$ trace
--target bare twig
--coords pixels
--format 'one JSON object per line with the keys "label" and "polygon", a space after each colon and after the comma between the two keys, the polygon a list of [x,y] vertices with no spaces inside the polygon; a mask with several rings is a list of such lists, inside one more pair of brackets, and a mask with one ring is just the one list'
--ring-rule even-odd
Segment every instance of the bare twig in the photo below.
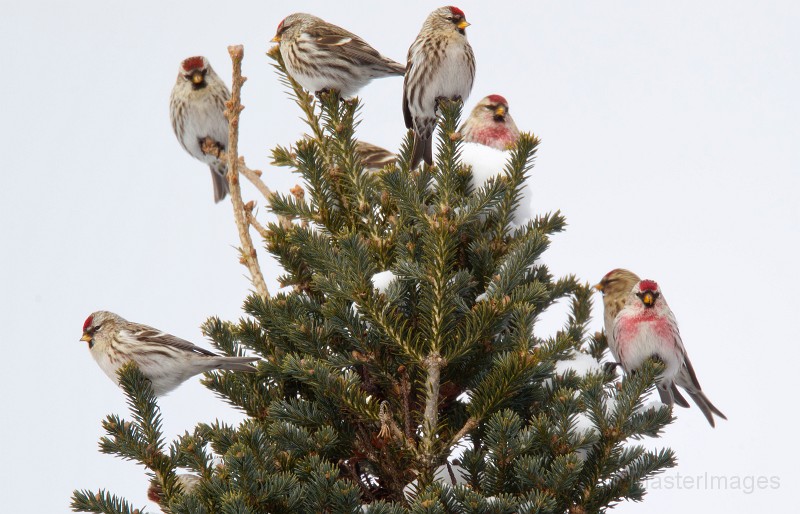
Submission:
{"label": "bare twig", "polygon": [[249,225],[256,229],[256,230],[263,238],[267,238],[269,234],[268,230],[261,224],[257,220],[253,212],[255,206],[255,202],[249,201],[244,205],[246,218]]}
{"label": "bare twig", "polygon": [[246,79],[241,73],[241,68],[244,51],[242,44],[227,47],[233,63],[233,76],[231,92],[231,98],[226,104],[225,114],[229,122],[229,137],[227,153],[228,172],[227,176],[234,215],[242,246],[242,258],[251,275],[251,281],[257,292],[264,299],[269,298],[269,293],[258,260],[249,231],[245,208],[242,200],[239,179],[238,136],[239,116],[243,108],[241,104],[241,88]]}
{"label": "bare twig", "polygon": [[[238,172],[245,176],[262,194],[266,200],[270,201],[273,193],[264,183],[261,179],[262,172],[259,170],[251,169],[247,167],[243,156],[238,156]],[[203,153],[212,155],[223,161],[229,160],[227,153],[210,137],[206,137],[201,146]]]}
{"label": "bare twig", "polygon": [[471,430],[475,429],[478,425],[478,421],[475,417],[470,417],[467,421],[462,427],[452,438],[447,447],[452,447],[459,443],[460,440],[468,434]]}

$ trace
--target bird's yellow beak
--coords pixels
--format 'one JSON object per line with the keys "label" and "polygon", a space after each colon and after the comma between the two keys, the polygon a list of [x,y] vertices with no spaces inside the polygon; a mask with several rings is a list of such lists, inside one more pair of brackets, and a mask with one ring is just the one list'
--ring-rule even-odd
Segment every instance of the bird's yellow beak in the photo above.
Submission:
{"label": "bird's yellow beak", "polygon": [[273,42],[278,43],[282,40],[281,39],[280,35],[276,34],[270,41]]}
{"label": "bird's yellow beak", "polygon": [[472,25],[465,20],[461,20],[457,25],[458,29],[463,30],[467,27]]}
{"label": "bird's yellow beak", "polygon": [[506,111],[504,107],[500,106],[495,109],[495,117],[498,117],[502,119],[505,117]]}
{"label": "bird's yellow beak", "polygon": [[653,304],[655,299],[654,295],[650,292],[645,292],[642,298],[643,303],[648,307],[651,307]]}
{"label": "bird's yellow beak", "polygon": [[200,71],[196,71],[192,73],[191,77],[191,81],[195,84],[200,84],[204,81],[204,77],[202,73]]}
{"label": "bird's yellow beak", "polygon": [[601,283],[599,283],[591,287],[593,287],[593,288],[600,292],[603,292],[604,290],[604,285]]}
{"label": "bird's yellow beak", "polygon": [[92,338],[92,336],[87,333],[84,333],[80,339],[80,341],[87,342],[91,342]]}

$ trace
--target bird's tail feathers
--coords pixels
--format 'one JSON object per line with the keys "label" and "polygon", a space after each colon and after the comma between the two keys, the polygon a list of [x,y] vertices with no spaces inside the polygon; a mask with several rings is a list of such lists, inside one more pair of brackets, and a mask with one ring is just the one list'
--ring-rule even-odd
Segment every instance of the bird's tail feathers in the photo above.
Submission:
{"label": "bird's tail feathers", "polygon": [[221,369],[233,371],[255,372],[256,368],[250,364],[261,359],[254,357],[221,357],[217,364],[216,369]]}
{"label": "bird's tail feathers", "polygon": [[701,390],[692,391],[687,389],[687,392],[703,413],[711,426],[714,427],[715,425],[713,414],[715,414],[723,419],[728,419],[719,409],[715,407]]}
{"label": "bird's tail feathers", "polygon": [[227,171],[227,167],[224,163],[218,162],[210,166],[214,192],[214,200],[217,204],[225,198],[229,191],[229,187],[226,175]]}
{"label": "bird's tail feathers", "polygon": [[686,408],[690,408],[690,405],[680,392],[676,385],[674,382],[671,386],[672,395],[676,404],[682,407]]}
{"label": "bird's tail feathers", "polygon": [[432,138],[428,137],[427,139],[415,132],[411,163],[410,169],[412,170],[416,168],[424,158],[426,163],[431,164],[432,162]]}

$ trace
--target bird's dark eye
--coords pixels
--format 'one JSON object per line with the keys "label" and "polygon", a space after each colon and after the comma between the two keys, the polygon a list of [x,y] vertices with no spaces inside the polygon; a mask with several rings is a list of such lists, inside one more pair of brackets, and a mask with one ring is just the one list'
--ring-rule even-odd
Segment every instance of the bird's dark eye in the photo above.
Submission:
{"label": "bird's dark eye", "polygon": [[92,328],[92,333],[94,333],[98,331],[100,329],[101,325],[99,324],[93,327]]}
{"label": "bird's dark eye", "polygon": [[490,110],[494,110],[494,107],[489,105],[487,105],[486,104],[485,109]]}

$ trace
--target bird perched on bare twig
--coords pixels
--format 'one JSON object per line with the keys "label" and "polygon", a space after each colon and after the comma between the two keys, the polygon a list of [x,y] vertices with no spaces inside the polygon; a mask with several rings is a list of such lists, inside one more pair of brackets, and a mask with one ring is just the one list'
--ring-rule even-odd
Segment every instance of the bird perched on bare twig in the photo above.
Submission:
{"label": "bird perched on bare twig", "polygon": [[158,396],[166,394],[194,375],[213,370],[224,370],[253,372],[257,370],[250,363],[260,359],[253,357],[238,357],[220,356],[184,340],[146,325],[130,322],[115,314],[107,311],[98,311],[93,313],[85,320],[81,340],[87,342],[91,355],[109,378],[116,383],[118,369],[125,364],[134,361],[142,373],[151,381],[154,393]]}
{"label": "bird perched on bare twig", "polygon": [[281,56],[289,75],[305,89],[314,94],[335,89],[344,98],[354,95],[364,86],[376,78],[403,75],[406,67],[382,55],[357,35],[310,14],[296,13],[286,17],[278,26],[272,41],[279,43]]}
{"label": "bird perched on bare twig", "polygon": [[205,57],[195,56],[183,60],[179,68],[179,73],[170,98],[170,117],[173,130],[182,147],[195,158],[209,165],[211,171],[215,202],[220,202],[228,194],[227,165],[214,155],[204,152],[202,146],[206,139],[213,141],[221,152],[226,149],[228,140],[228,121],[224,114],[225,104],[230,98],[230,93],[226,85],[213,70]]}

